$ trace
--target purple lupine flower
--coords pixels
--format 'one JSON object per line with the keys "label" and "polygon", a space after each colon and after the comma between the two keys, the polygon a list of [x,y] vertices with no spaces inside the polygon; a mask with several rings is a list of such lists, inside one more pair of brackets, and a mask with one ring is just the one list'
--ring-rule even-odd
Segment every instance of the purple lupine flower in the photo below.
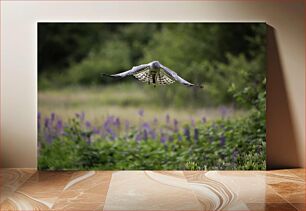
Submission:
{"label": "purple lupine flower", "polygon": [[138,142],[142,140],[142,136],[141,133],[138,133],[135,138],[135,142],[136,141]]}
{"label": "purple lupine flower", "polygon": [[44,122],[44,126],[45,128],[49,128],[49,118],[46,117]]}
{"label": "purple lupine flower", "polygon": [[155,131],[153,130],[152,129],[149,133],[152,139],[155,140],[157,136]]}
{"label": "purple lupine flower", "polygon": [[106,132],[110,134],[111,135],[111,139],[114,140],[116,138],[116,134],[115,133],[112,129],[108,127],[107,129],[106,127]]}
{"label": "purple lupine flower", "polygon": [[169,125],[170,123],[170,115],[168,113],[166,116],[166,124]]}
{"label": "purple lupine flower", "polygon": [[62,120],[58,120],[56,126],[56,131],[59,133],[57,134],[61,134],[63,131],[63,125]]}
{"label": "purple lupine flower", "polygon": [[120,127],[120,123],[121,125],[120,120],[118,116],[115,120],[114,124],[119,130]]}
{"label": "purple lupine flower", "polygon": [[224,146],[226,139],[224,135],[223,134],[220,138],[220,145],[223,146]]}
{"label": "purple lupine flower", "polygon": [[107,120],[103,123],[103,128],[106,130],[109,126],[109,124]]}
{"label": "purple lupine flower", "polygon": [[174,132],[176,132],[177,134],[178,130],[178,123],[177,119],[174,119],[173,124],[174,122]]}
{"label": "purple lupine flower", "polygon": [[151,130],[149,123],[145,122],[144,124],[143,122],[142,128],[148,132]]}
{"label": "purple lupine flower", "polygon": [[110,125],[115,123],[115,118],[112,114],[111,116],[108,116],[108,120],[109,124]]}
{"label": "purple lupine flower", "polygon": [[160,138],[160,141],[165,144],[167,142],[167,138],[163,133]]}
{"label": "purple lupine flower", "polygon": [[45,140],[46,140],[49,145],[52,141],[53,139],[53,138],[51,134],[50,122],[49,118],[45,118],[45,128],[47,129],[44,133]]}
{"label": "purple lupine flower", "polygon": [[103,125],[104,129],[107,129],[113,121],[113,116],[108,116],[105,121]]}
{"label": "purple lupine flower", "polygon": [[100,132],[95,126],[93,129],[93,133],[95,134],[99,134]]}
{"label": "purple lupine flower", "polygon": [[148,132],[149,131],[145,130],[143,132],[143,139],[146,140],[148,139]]}
{"label": "purple lupine flower", "polygon": [[[110,125],[113,121],[113,116],[108,116],[103,125],[104,130],[108,133],[106,134],[110,134],[111,135],[111,139],[114,140],[116,136],[115,132],[111,129]],[[101,137],[103,135],[102,131],[101,133]]]}
{"label": "purple lupine flower", "polygon": [[150,133],[151,129],[149,123],[146,122],[142,124],[143,134],[143,135],[142,139],[147,140],[148,138],[148,134]]}
{"label": "purple lupine flower", "polygon": [[54,122],[55,118],[55,113],[53,111],[51,114],[51,124]]}
{"label": "purple lupine flower", "polygon": [[46,137],[47,143],[50,144],[52,143],[53,139],[53,137],[49,134],[47,134]]}
{"label": "purple lupine flower", "polygon": [[195,143],[197,143],[199,139],[199,132],[198,128],[194,128],[194,139]]}
{"label": "purple lupine flower", "polygon": [[179,139],[177,140],[182,141],[182,137],[179,133],[178,138]]}
{"label": "purple lupine flower", "polygon": [[206,117],[202,117],[202,123],[204,123],[204,125],[207,121]]}
{"label": "purple lupine flower", "polygon": [[138,115],[142,117],[143,117],[144,113],[144,111],[145,110],[141,109],[138,111]]}
{"label": "purple lupine flower", "polygon": [[91,126],[91,123],[88,121],[87,122],[86,120],[85,125],[88,130]]}
{"label": "purple lupine flower", "polygon": [[221,106],[219,110],[220,110],[221,117],[224,118],[225,118],[228,112],[228,110],[225,106]]}
{"label": "purple lupine flower", "polygon": [[190,140],[190,132],[189,127],[185,127],[184,130],[184,135],[189,142]]}

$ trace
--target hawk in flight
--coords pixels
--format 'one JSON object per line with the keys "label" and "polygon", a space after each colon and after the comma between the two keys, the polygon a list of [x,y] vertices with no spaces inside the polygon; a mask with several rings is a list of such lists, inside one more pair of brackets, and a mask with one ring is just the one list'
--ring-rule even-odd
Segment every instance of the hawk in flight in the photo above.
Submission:
{"label": "hawk in flight", "polygon": [[146,83],[155,85],[154,86],[155,88],[156,84],[161,85],[166,85],[174,83],[176,81],[186,86],[196,86],[202,88],[204,88],[200,85],[193,84],[187,81],[182,78],[176,73],[170,69],[163,65],[158,61],[153,61],[147,64],[142,64],[138,66],[135,66],[131,69],[121,73],[109,75],[112,77],[119,77],[121,78],[132,75],[139,80]]}

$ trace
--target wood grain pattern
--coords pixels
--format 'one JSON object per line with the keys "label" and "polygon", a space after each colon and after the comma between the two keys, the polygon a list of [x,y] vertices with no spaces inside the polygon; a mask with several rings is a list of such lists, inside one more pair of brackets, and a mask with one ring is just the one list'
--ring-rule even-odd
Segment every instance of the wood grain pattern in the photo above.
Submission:
{"label": "wood grain pattern", "polygon": [[1,188],[0,203],[2,203],[4,201],[14,193],[22,184],[28,180],[28,178],[32,176],[36,171],[37,170],[31,169],[1,169],[0,174]]}
{"label": "wood grain pattern", "polygon": [[112,171],[38,171],[31,169],[2,169],[0,174],[2,185],[0,210],[305,210],[305,169],[293,169],[269,171]]}

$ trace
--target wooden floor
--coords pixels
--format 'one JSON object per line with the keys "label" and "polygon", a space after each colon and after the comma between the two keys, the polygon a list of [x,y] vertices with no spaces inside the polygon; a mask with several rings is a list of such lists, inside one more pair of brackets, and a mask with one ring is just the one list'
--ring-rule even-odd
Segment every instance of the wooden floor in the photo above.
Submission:
{"label": "wooden floor", "polygon": [[1,169],[1,210],[118,210],[278,210],[305,210],[305,169],[280,170],[272,171],[175,171],[68,171],[57,172],[39,171],[31,169]]}

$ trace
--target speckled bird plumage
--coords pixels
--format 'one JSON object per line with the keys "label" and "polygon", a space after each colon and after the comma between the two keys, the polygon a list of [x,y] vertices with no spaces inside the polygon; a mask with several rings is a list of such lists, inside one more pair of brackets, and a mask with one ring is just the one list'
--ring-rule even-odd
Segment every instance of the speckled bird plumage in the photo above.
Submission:
{"label": "speckled bird plumage", "polygon": [[159,85],[168,85],[173,83],[176,81],[184,85],[189,86],[197,86],[201,88],[202,88],[202,86],[193,84],[187,81],[182,78],[176,73],[170,69],[163,65],[158,61],[153,61],[147,64],[142,64],[138,66],[135,66],[131,69],[127,71],[121,73],[115,74],[110,75],[110,76],[115,77],[120,77],[122,78],[127,76],[132,75],[136,78],[141,81],[149,84],[153,84],[154,86]]}

